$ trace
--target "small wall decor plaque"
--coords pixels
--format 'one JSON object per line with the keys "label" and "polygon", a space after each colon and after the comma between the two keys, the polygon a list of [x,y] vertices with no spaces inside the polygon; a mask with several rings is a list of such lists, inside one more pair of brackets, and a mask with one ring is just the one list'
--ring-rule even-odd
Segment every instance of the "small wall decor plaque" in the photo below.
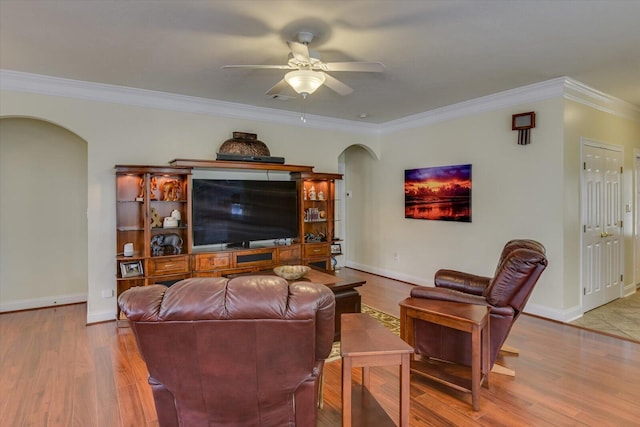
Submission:
{"label": "small wall decor plaque", "polygon": [[516,114],[512,116],[512,130],[518,130],[518,145],[526,145],[530,144],[530,129],[535,127],[535,112],[528,112],[526,113]]}

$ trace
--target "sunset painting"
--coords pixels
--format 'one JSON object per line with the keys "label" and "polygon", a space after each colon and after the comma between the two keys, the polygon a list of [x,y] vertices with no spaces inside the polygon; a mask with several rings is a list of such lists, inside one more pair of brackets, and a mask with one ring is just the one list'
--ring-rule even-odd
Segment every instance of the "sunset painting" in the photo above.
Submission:
{"label": "sunset painting", "polygon": [[471,191],[472,187],[471,174],[471,164],[459,165],[405,170],[404,190],[405,194],[405,218],[467,222],[471,222]]}

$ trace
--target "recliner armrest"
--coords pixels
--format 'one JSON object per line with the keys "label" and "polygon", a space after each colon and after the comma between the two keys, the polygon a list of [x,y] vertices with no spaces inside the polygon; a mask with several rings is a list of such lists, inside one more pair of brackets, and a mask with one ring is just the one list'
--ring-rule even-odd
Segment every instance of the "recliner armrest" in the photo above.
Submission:
{"label": "recliner armrest", "polygon": [[514,313],[514,309],[510,306],[498,307],[491,305],[484,296],[473,295],[468,293],[444,288],[440,288],[421,286],[416,286],[411,289],[410,294],[411,297],[445,301],[465,303],[490,307],[490,311],[492,315],[496,315],[508,317],[513,317]]}
{"label": "recliner armrest", "polygon": [[490,283],[491,278],[453,270],[442,269],[435,272],[434,283],[436,287],[445,288],[480,296],[482,295]]}
{"label": "recliner armrest", "polygon": [[445,301],[457,302],[489,306],[489,305],[485,297],[446,288],[441,288],[422,286],[416,286],[411,289],[410,294],[411,297]]}

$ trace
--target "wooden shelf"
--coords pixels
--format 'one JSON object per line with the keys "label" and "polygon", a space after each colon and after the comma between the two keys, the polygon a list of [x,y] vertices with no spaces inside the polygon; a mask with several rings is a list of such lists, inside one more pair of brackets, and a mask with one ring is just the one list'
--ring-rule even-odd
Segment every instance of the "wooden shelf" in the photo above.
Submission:
{"label": "wooden shelf", "polygon": [[174,159],[168,163],[176,167],[203,168],[230,169],[270,170],[273,171],[300,172],[313,172],[313,166],[291,165],[273,163],[253,162],[229,161],[207,160],[181,159]]}

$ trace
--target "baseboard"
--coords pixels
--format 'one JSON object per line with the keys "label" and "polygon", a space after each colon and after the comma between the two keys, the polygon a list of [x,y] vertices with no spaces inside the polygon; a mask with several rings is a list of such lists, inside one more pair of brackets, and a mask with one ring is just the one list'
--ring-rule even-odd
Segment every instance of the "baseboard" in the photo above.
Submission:
{"label": "baseboard", "polygon": [[0,303],[0,312],[7,312],[34,309],[47,307],[85,302],[87,301],[87,293],[81,293],[79,294],[71,294],[51,296],[31,299],[18,300]]}
{"label": "baseboard", "polygon": [[100,323],[110,321],[116,321],[116,312],[113,310],[106,310],[100,312],[88,314],[87,319],[87,325],[96,323]]}
{"label": "baseboard", "polygon": [[582,312],[580,306],[575,306],[568,309],[556,309],[534,303],[528,302],[522,312],[562,322],[567,322],[581,316]]}
{"label": "baseboard", "polygon": [[627,284],[629,285],[625,285],[623,289],[623,296],[626,297],[631,295],[635,293],[639,285],[631,284]]}
{"label": "baseboard", "polygon": [[378,268],[373,266],[356,263],[351,261],[347,261],[345,266],[373,274],[413,284],[424,286],[433,286],[433,282],[426,280],[423,278],[413,276],[392,270]]}

